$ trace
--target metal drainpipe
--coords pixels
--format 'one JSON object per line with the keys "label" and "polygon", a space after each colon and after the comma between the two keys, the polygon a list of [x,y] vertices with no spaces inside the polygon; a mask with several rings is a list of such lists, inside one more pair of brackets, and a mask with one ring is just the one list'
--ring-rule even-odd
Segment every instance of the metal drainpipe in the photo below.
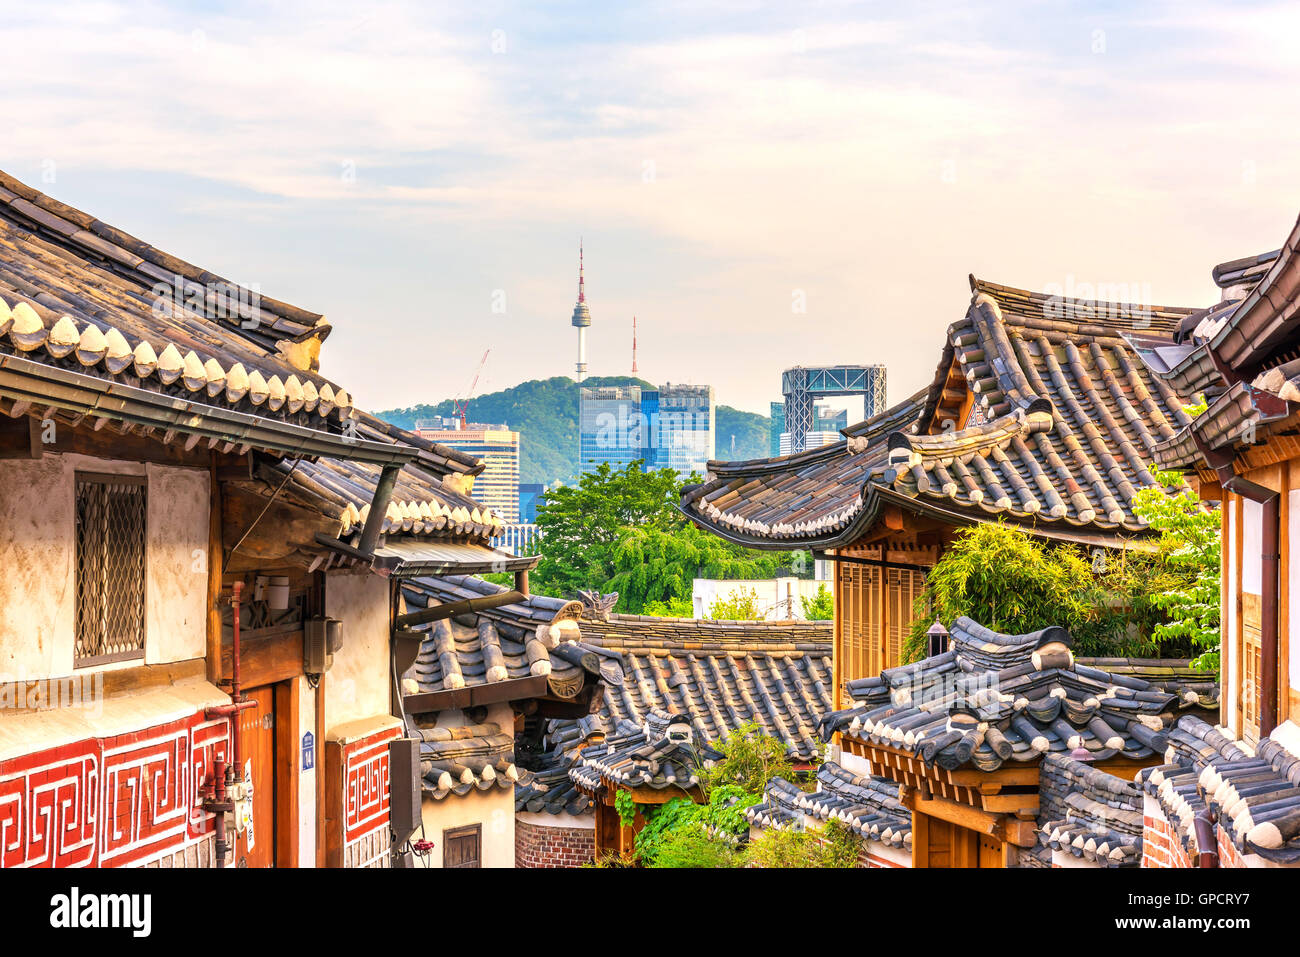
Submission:
{"label": "metal drainpipe", "polygon": [[1280,496],[1278,492],[1234,474],[1221,482],[1223,488],[1248,500],[1258,503],[1262,506],[1261,564],[1261,660],[1260,669],[1261,703],[1259,719],[1261,739],[1270,735],[1277,725],[1278,676],[1277,671],[1279,640],[1278,617],[1280,558],[1279,554]]}
{"label": "metal drainpipe", "polygon": [[1198,848],[1198,868],[1219,868],[1219,857],[1214,832],[1215,815],[1209,808],[1204,808],[1194,816],[1193,822]]}

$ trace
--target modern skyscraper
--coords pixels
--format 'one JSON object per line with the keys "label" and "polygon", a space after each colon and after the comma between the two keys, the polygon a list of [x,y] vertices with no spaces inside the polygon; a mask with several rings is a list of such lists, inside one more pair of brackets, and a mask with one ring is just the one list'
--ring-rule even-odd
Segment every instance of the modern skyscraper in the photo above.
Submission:
{"label": "modern skyscraper", "polygon": [[678,385],[666,384],[655,392],[643,391],[642,398],[643,411],[650,425],[653,468],[672,468],[683,480],[694,471],[703,476],[707,471],[707,462],[714,457],[715,417],[714,391],[711,386]]}
{"label": "modern skyscraper", "polygon": [[653,390],[632,386],[583,388],[580,392],[579,429],[580,472],[592,471],[605,461],[618,470],[639,459],[646,469],[671,468],[685,479],[693,470],[703,474],[714,453],[715,415],[713,387],[669,384]]}
{"label": "modern skyscraper", "polygon": [[415,432],[422,437],[467,453],[484,461],[485,469],[475,478],[473,495],[477,500],[493,509],[507,525],[519,522],[519,468],[520,434],[503,424],[470,423],[462,430],[460,420],[454,416],[417,420]]}
{"label": "modern skyscraper", "polygon": [[769,453],[772,458],[782,454],[782,435],[785,431],[785,410],[784,401],[770,403]]}
{"label": "modern skyscraper", "polygon": [[586,330],[592,323],[590,312],[585,299],[585,290],[583,270],[583,247],[580,241],[580,264],[579,273],[578,296],[572,315],[571,324],[578,329],[578,356],[576,366],[576,380],[581,383],[585,378],[587,372],[586,351]]}
{"label": "modern skyscraper", "polygon": [[647,449],[646,429],[642,416],[642,391],[638,385],[624,386],[583,387],[580,391],[579,426],[579,470],[583,473],[597,469],[601,463],[607,463],[615,470],[622,469],[635,460],[645,457]]}

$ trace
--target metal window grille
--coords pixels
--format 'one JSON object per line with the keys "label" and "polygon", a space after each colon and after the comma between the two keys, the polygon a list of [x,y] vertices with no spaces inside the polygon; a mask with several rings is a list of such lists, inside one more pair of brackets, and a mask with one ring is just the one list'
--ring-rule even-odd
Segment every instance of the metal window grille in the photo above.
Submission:
{"label": "metal window grille", "polygon": [[73,664],[83,666],[144,657],[146,479],[142,476],[77,473],[76,480],[76,639]]}

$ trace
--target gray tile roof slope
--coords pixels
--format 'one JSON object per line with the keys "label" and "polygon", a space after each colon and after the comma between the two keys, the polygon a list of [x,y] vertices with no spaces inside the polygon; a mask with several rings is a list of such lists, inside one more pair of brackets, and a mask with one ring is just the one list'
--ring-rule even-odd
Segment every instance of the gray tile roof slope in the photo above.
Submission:
{"label": "gray tile roof slope", "polygon": [[1056,753],[1045,756],[1040,771],[1040,846],[1061,851],[1105,867],[1138,867],[1141,860],[1143,822],[1141,790],[1137,784],[1099,770],[1065,755]]}
{"label": "gray tile roof slope", "polygon": [[[1146,530],[1132,508],[1136,491],[1155,482],[1146,469],[1158,445],[1190,422],[1179,394],[1138,360],[1122,333],[1141,327],[1146,341],[1173,344],[1177,327],[1192,309],[1066,300],[970,278],[973,298],[964,318],[950,327],[934,383],[915,408],[915,398],[851,430],[846,442],[799,456],[727,466],[711,462],[709,481],[683,489],[682,509],[696,521],[729,539],[761,547],[789,547],[794,542],[823,547],[849,543],[873,522],[883,501],[893,501],[966,520],[1003,518],[1035,526],[1043,534],[1076,537],[1084,533],[1109,539]],[[970,423],[959,422],[961,408],[971,393],[975,404]]]}
{"label": "gray tile roof slope", "polygon": [[[535,595],[523,602],[464,614],[415,628],[425,635],[416,661],[402,678],[414,680],[420,692],[436,692],[532,676],[546,675],[552,691],[562,697],[574,697],[587,681],[599,680],[615,686],[623,682],[623,671],[616,657],[581,641],[580,623],[581,604]],[[502,587],[472,576],[442,576],[402,581],[400,588],[409,611],[504,592]]]}
{"label": "gray tile roof slope", "polygon": [[[614,614],[606,617],[587,615],[580,620],[583,643],[620,658],[625,680],[605,683],[599,713],[580,720],[554,719],[547,726],[548,753],[542,767],[557,771],[572,764],[576,750],[609,729],[640,726],[654,711],[678,713],[691,724],[694,740],[714,744],[742,725],[754,721],[762,732],[787,742],[789,759],[797,763],[811,761],[818,752],[817,723],[832,704],[831,621],[717,621]],[[568,802],[536,788],[517,790],[517,806],[531,810],[563,811]]]}
{"label": "gray tile roof slope", "polygon": [[1158,801],[1189,855],[1198,852],[1192,819],[1208,805],[1217,815],[1220,823],[1239,852],[1256,854],[1270,862],[1292,864],[1300,861],[1300,760],[1272,737],[1261,741],[1253,756],[1213,726],[1193,716],[1183,716],[1171,730],[1164,765],[1145,769],[1137,776],[1140,786]]}
{"label": "gray tile roof slope", "polygon": [[927,764],[952,769],[968,764],[990,772],[1008,761],[1029,762],[1051,752],[1068,752],[1083,746],[1098,760],[1118,755],[1139,759],[1163,750],[1180,699],[1139,678],[1113,674],[1075,662],[1066,630],[1054,627],[1025,635],[1002,635],[963,617],[952,623],[949,651],[919,662],[883,671],[879,676],[849,682],[846,687],[858,705],[826,716],[821,729],[826,738],[836,731],[868,743],[911,751]]}
{"label": "gray tile roof slope", "polygon": [[863,838],[899,848],[910,847],[912,840],[911,813],[899,803],[899,786],[888,779],[855,774],[828,760],[818,770],[816,792],[806,792],[782,778],[774,778],[769,783],[762,802],[746,810],[746,816],[755,826],[781,828],[801,825],[805,815],[824,821],[840,820]]}
{"label": "gray tile roof slope", "polygon": [[321,430],[340,431],[354,404],[346,389],[319,374],[313,357],[308,372],[287,360],[287,354],[303,351],[302,343],[323,341],[331,329],[321,316],[261,295],[176,258],[0,172],[0,324],[0,351],[207,405],[220,405]]}
{"label": "gray tile roof slope", "polygon": [[516,767],[513,754],[514,744],[513,729],[503,730],[497,722],[450,727],[423,726],[415,717],[407,716],[408,734],[421,740],[420,761],[423,792],[437,800],[453,795],[462,796],[473,790],[485,791],[495,787],[505,789],[532,781],[532,773]]}
{"label": "gray tile roof slope", "polygon": [[684,716],[653,708],[641,724],[621,720],[614,732],[599,743],[590,745],[581,751],[569,772],[572,781],[588,792],[598,793],[610,783],[621,786],[663,789],[676,786],[687,790],[698,785],[700,770],[710,767],[723,756],[705,743],[695,740],[691,726]]}

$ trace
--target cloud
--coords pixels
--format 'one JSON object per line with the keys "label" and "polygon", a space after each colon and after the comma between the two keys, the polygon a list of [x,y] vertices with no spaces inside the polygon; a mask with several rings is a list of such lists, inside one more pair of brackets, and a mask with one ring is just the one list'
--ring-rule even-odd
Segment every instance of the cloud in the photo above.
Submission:
{"label": "cloud", "polygon": [[[512,324],[491,358],[496,382],[569,371],[570,242],[580,230],[599,238],[594,254],[592,368],[623,371],[631,313],[644,317],[642,366],[665,378],[713,381],[723,401],[764,410],[785,364],[819,361],[887,361],[897,397],[931,376],[941,331],[966,308],[966,272],[1036,289],[1074,274],[1079,280],[1146,282],[1158,300],[1203,303],[1212,261],[1275,246],[1294,214],[1298,194],[1288,175],[1300,134],[1287,122],[1297,69],[1295,12],[1272,4],[1237,16],[1208,4],[1162,4],[1137,15],[1101,4],[1025,17],[991,4],[894,6],[884,17],[844,3],[797,10],[739,3],[702,12],[687,3],[646,10],[493,5],[468,13],[430,13],[423,4],[220,4],[197,16],[170,5],[104,3],[53,10],[1,3],[8,50],[58,50],[58,57],[11,70],[0,116],[7,134],[0,161],[109,171],[188,184],[187,214],[231,216],[259,229],[274,221],[291,282],[337,323],[332,370],[374,406],[437,399],[456,390],[429,384],[417,354],[379,349],[417,322],[439,338],[447,367],[474,365],[488,335],[472,317],[496,285],[511,289]],[[342,236],[355,246],[348,275],[283,247],[296,222],[305,248]],[[402,294],[415,282],[439,288],[433,320]],[[790,312],[795,289],[807,295],[808,314]]]}

